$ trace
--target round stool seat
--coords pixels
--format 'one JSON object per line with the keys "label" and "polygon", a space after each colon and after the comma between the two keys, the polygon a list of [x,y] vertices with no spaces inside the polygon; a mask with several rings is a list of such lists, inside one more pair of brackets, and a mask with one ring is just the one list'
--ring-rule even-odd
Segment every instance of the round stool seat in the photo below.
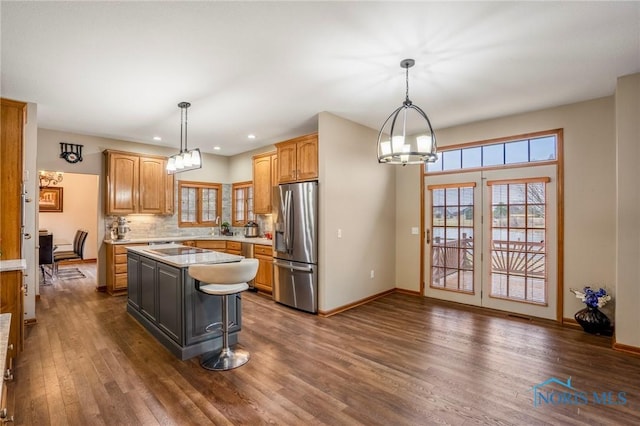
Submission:
{"label": "round stool seat", "polygon": [[214,284],[200,285],[199,290],[202,292],[212,295],[226,295],[238,293],[247,290],[249,287],[247,283],[239,283],[237,284]]}
{"label": "round stool seat", "polygon": [[224,285],[246,283],[255,277],[258,267],[259,261],[256,259],[244,259],[239,262],[212,264],[201,264],[191,265],[188,270],[189,275],[200,282],[210,284],[226,284]]}

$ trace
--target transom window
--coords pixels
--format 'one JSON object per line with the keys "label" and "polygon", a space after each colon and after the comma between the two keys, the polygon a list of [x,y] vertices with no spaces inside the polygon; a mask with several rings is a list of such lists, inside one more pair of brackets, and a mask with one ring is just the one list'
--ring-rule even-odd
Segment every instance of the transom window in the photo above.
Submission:
{"label": "transom window", "polygon": [[497,167],[519,164],[552,161],[557,160],[557,134],[548,134],[535,137],[501,142],[497,143],[479,145],[448,149],[441,149],[436,162],[427,164],[427,173],[434,173]]}
{"label": "transom window", "polygon": [[178,186],[179,201],[178,223],[179,227],[183,227],[214,226],[217,217],[222,215],[222,185],[217,183],[183,181],[179,181]]}

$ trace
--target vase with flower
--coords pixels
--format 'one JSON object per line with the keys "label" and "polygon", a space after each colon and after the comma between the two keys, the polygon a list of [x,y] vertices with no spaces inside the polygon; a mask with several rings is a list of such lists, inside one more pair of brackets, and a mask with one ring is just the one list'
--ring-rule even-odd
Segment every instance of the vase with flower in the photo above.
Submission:
{"label": "vase with flower", "polygon": [[585,286],[582,291],[571,289],[571,292],[587,306],[576,313],[574,317],[586,332],[593,334],[610,335],[612,334],[610,319],[599,309],[611,300],[611,296],[602,288],[595,290],[589,286]]}

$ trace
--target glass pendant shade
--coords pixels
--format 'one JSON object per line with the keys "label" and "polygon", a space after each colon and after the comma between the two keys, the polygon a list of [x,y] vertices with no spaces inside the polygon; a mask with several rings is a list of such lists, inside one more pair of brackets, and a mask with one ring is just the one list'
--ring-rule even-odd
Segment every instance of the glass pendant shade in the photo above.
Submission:
{"label": "glass pendant shade", "polygon": [[406,59],[401,62],[401,67],[406,68],[406,98],[402,105],[392,112],[385,122],[380,130],[378,138],[378,162],[390,164],[418,164],[438,161],[437,152],[436,137],[429,119],[422,109],[412,103],[408,95],[408,69],[416,63],[411,59]]}
{"label": "glass pendant shade", "polygon": [[[190,150],[187,147],[187,108],[189,108],[191,104],[187,102],[182,102],[177,105],[181,110],[181,124],[180,147],[180,152],[170,157],[167,162],[166,170],[168,174],[172,174],[202,168],[202,163],[201,154],[198,148]],[[184,149],[183,146],[183,140],[184,142]]]}

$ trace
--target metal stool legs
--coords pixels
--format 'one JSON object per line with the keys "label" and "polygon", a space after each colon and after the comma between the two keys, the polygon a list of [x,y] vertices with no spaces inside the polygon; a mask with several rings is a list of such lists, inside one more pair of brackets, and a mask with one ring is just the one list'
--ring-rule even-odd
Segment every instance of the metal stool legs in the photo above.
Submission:
{"label": "metal stool legs", "polygon": [[223,342],[222,351],[203,354],[201,358],[200,365],[204,368],[209,370],[222,371],[233,369],[241,366],[248,362],[250,357],[249,352],[236,346],[233,348],[229,347],[228,338],[229,321],[228,304],[228,295],[223,295],[222,318],[222,334]]}

